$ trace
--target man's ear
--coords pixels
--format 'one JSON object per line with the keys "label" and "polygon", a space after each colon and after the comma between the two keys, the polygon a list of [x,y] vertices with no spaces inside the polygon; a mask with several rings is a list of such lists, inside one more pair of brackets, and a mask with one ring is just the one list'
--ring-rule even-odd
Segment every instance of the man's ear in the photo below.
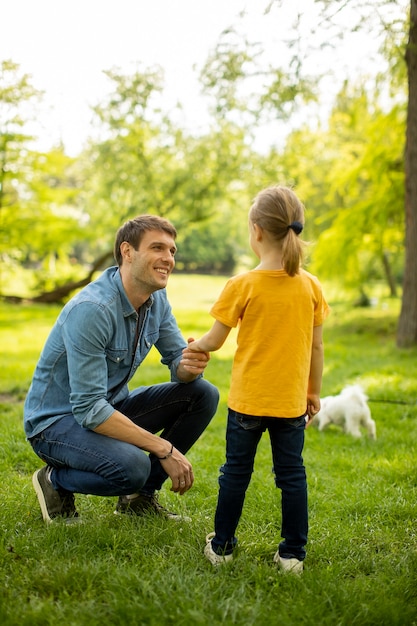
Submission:
{"label": "man's ear", "polygon": [[125,261],[129,263],[131,261],[132,255],[131,256],[132,247],[128,242],[124,241],[125,242],[122,242],[120,246],[120,250],[123,260],[124,263]]}

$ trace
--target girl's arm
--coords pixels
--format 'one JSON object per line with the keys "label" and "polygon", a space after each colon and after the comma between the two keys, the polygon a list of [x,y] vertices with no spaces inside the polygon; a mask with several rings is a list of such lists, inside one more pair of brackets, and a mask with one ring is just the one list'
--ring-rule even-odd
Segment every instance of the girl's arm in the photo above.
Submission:
{"label": "girl's arm", "polygon": [[313,337],[311,359],[309,381],[307,399],[307,409],[309,420],[320,410],[320,395],[322,380],[324,357],[324,350],[322,336],[322,325],[314,327],[313,332]]}
{"label": "girl's arm", "polygon": [[189,343],[186,349],[199,352],[209,352],[218,350],[222,346],[230,332],[231,328],[218,321],[215,321],[210,331],[209,331],[199,339]]}

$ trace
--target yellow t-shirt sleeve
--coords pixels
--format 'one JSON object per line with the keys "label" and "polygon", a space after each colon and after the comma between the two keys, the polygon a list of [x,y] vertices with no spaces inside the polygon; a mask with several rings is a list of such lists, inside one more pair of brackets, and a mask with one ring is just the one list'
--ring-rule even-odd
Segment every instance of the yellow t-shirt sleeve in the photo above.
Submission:
{"label": "yellow t-shirt sleeve", "polygon": [[229,327],[235,328],[238,325],[242,309],[242,303],[237,290],[231,279],[229,279],[219,297],[210,310],[210,314],[218,321]]}

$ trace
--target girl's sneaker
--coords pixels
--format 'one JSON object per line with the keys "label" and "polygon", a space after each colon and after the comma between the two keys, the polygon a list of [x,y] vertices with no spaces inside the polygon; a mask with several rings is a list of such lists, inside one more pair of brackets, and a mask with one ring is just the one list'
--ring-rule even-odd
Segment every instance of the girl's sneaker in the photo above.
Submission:
{"label": "girl's sneaker", "polygon": [[296,558],[284,558],[280,556],[278,550],[274,556],[274,563],[276,563],[283,573],[290,573],[296,575],[301,575],[303,571],[303,561],[301,561]]}
{"label": "girl's sneaker", "polygon": [[212,547],[211,541],[215,535],[215,531],[206,536],[206,545],[204,549],[204,553],[205,557],[209,560],[211,564],[215,566],[230,562],[233,560],[233,554],[219,554],[215,553]]}

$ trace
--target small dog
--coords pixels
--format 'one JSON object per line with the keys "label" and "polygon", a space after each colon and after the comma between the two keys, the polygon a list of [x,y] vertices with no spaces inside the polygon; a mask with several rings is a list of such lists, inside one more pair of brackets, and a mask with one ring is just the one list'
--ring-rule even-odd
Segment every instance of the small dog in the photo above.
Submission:
{"label": "small dog", "polygon": [[352,385],[344,388],[340,394],[335,396],[328,396],[321,399],[321,409],[313,418],[312,423],[317,425],[320,432],[327,426],[332,423],[338,425],[343,426],[345,432],[357,438],[361,437],[361,427],[366,428],[369,437],[376,440],[376,425],[373,419],[367,402],[368,398],[364,392],[360,385]]}

